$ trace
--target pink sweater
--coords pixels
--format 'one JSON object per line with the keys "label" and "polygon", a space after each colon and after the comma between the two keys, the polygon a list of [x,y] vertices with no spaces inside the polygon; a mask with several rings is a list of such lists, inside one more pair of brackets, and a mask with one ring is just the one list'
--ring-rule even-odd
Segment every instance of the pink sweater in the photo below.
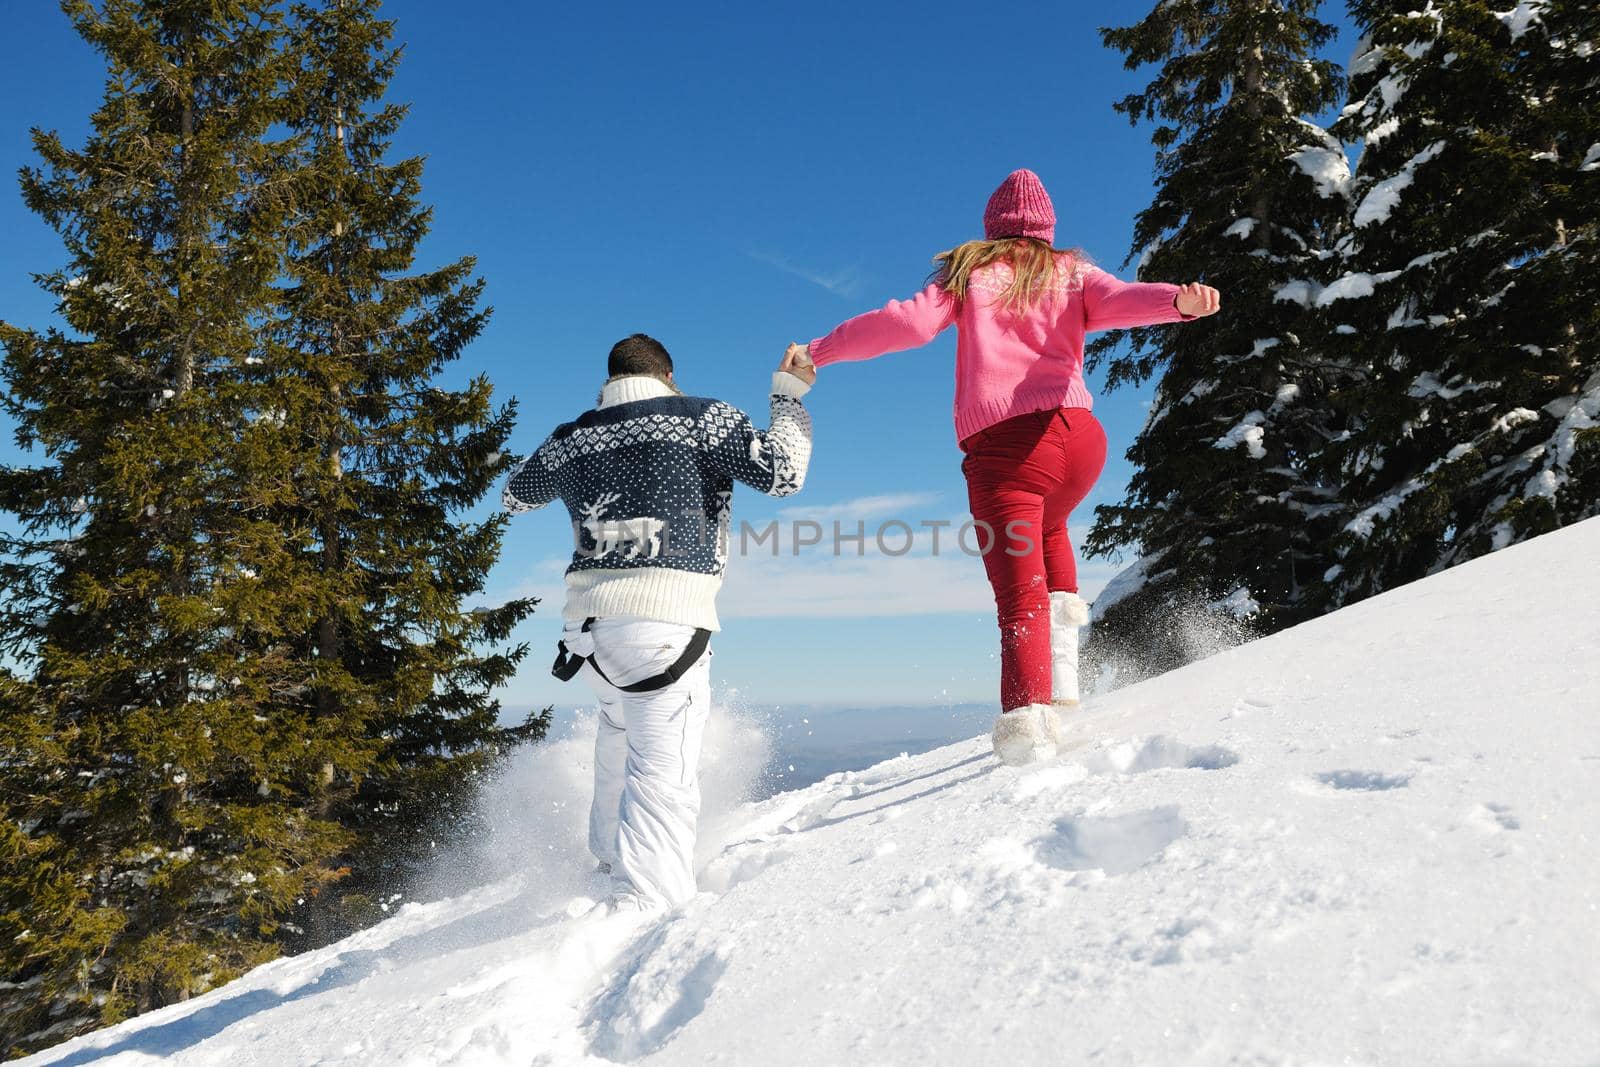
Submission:
{"label": "pink sweater", "polygon": [[936,282],[907,301],[896,301],[846,321],[825,336],[810,342],[810,355],[817,366],[864,359],[925,344],[953,323],[958,329],[954,415],[958,441],[1012,416],[1061,407],[1092,408],[1093,398],[1083,378],[1084,340],[1088,331],[1176,322],[1185,318],[1175,308],[1176,285],[1164,283],[1126,283],[1100,269],[1062,255],[1050,289],[1030,310],[1019,314],[1005,308],[1000,297],[1013,278],[1009,264],[994,264],[973,273],[965,302],[959,302]]}

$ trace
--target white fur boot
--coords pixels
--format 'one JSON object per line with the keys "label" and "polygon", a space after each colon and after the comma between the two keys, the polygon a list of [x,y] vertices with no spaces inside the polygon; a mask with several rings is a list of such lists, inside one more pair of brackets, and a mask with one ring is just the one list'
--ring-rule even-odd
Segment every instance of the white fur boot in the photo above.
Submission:
{"label": "white fur boot", "polygon": [[1048,705],[1035,704],[1002,713],[996,721],[992,736],[994,751],[1002,763],[1013,766],[1021,766],[1040,760],[1054,757],[1057,750],[1057,733],[1055,716]]}
{"label": "white fur boot", "polygon": [[1089,606],[1077,593],[1054,591],[1049,594],[1051,610],[1052,704],[1058,711],[1077,707],[1080,702],[1079,679],[1079,629],[1089,622]]}

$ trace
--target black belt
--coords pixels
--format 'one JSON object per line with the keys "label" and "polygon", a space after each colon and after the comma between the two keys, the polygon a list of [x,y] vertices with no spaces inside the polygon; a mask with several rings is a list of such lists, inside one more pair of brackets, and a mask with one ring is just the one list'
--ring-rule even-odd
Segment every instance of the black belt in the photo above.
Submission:
{"label": "black belt", "polygon": [[[604,681],[625,693],[641,693],[659,690],[675,683],[700,659],[708,646],[711,635],[711,630],[697,628],[678,659],[659,674],[627,685],[617,685],[608,678],[600,667],[595,656],[578,656],[568,651],[564,641],[558,641],[558,654],[550,672],[559,680],[567,681],[576,676],[587,662]],[[581,632],[589,632],[596,619],[591,617],[586,619],[581,628]]]}

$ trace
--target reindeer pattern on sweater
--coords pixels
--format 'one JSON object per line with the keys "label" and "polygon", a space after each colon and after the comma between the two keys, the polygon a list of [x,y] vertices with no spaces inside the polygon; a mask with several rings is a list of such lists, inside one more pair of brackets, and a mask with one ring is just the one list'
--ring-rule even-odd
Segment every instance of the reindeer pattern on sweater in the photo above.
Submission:
{"label": "reindeer pattern on sweater", "polygon": [[769,430],[759,431],[744,412],[721,401],[647,389],[643,399],[603,404],[557,429],[510,475],[501,498],[504,508],[513,513],[529,511],[561,498],[572,520],[575,547],[567,575],[596,569],[665,568],[721,576],[727,562],[733,486],[738,481],[775,498],[792,495],[802,488],[811,450],[811,420],[799,398],[804,392],[786,384],[786,375],[775,377]]}

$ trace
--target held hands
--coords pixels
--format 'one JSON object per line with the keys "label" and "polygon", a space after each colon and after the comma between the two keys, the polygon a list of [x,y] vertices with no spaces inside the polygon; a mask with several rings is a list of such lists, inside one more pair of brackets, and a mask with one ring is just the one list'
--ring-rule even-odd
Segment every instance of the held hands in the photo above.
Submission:
{"label": "held hands", "polygon": [[815,383],[816,377],[815,367],[810,357],[807,345],[791,343],[786,350],[778,370],[792,375],[811,385]]}
{"label": "held hands", "polygon": [[1220,293],[1216,288],[1198,283],[1189,283],[1180,287],[1174,301],[1176,309],[1185,316],[1194,318],[1205,317],[1216,313],[1220,308]]}

